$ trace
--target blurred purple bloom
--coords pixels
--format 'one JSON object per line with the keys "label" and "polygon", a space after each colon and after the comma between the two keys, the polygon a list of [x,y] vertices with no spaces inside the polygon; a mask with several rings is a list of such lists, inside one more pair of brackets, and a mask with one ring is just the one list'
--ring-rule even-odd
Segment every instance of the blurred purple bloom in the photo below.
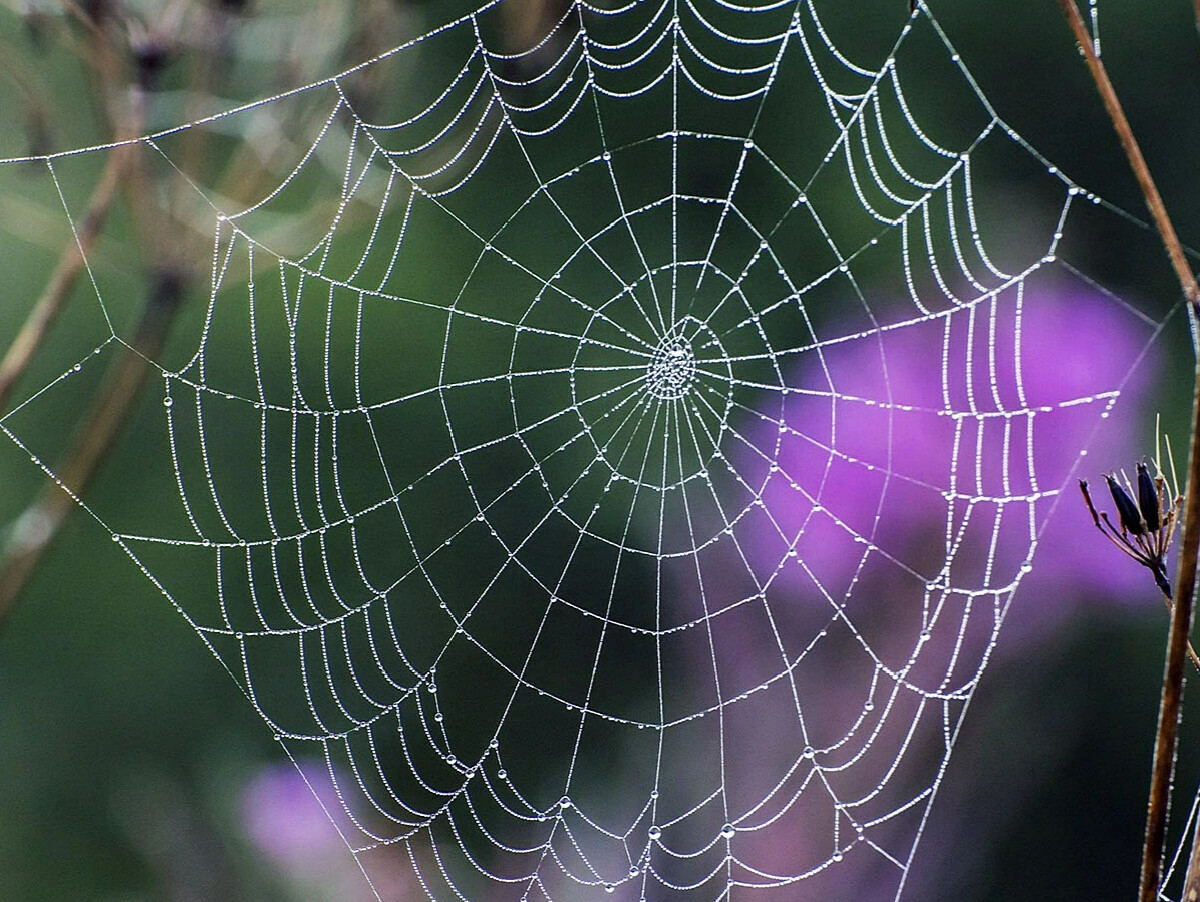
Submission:
{"label": "blurred purple bloom", "polygon": [[259,772],[247,785],[242,798],[243,821],[248,838],[273,863],[286,870],[311,868],[316,861],[334,856],[350,856],[345,843],[338,831],[351,826],[325,768],[317,765],[306,765],[300,770],[288,763],[282,763]]}
{"label": "blurred purple bloom", "polygon": [[[762,422],[747,437],[760,467],[777,467],[767,476],[752,539],[744,542],[760,578],[789,591],[846,599],[852,581],[870,581],[886,571],[908,571],[930,581],[939,579],[951,589],[1004,592],[1020,577],[1034,535],[1039,535],[1037,578],[1053,602],[1087,596],[1134,598],[1149,595],[1144,573],[1093,541],[1086,512],[1072,490],[1059,501],[1087,447],[1104,449],[1095,464],[1106,469],[1135,463],[1134,441],[1145,437],[1147,369],[1135,367],[1150,332],[1144,323],[1110,299],[1086,290],[1017,293],[1014,289],[954,315],[836,341],[802,357],[788,376],[788,396],[764,406]],[[1054,529],[1044,530],[1047,519],[1061,506]]]}
{"label": "blurred purple bloom", "polygon": [[243,830],[252,845],[284,880],[297,899],[348,902],[372,902],[378,898],[397,899],[415,898],[414,878],[405,861],[403,848],[379,847],[361,866],[347,843],[362,846],[368,840],[347,809],[323,763],[303,762],[298,768],[286,761],[265,767],[245,786],[241,801]]}
{"label": "blurred purple bloom", "polygon": [[[733,827],[734,877],[759,886],[779,879],[778,899],[893,898],[928,803],[927,791],[1004,621],[1004,634],[1019,641],[1046,635],[1053,621],[1100,597],[1137,600],[1162,613],[1146,572],[1099,540],[1073,481],[1077,473],[1132,465],[1149,418],[1143,403],[1151,374],[1138,364],[1154,330],[1115,300],[1086,289],[1035,288],[1032,281],[939,316],[861,332],[834,323],[781,374],[786,391],[766,392],[743,436],[736,470],[756,497],[726,531],[722,566],[708,566],[707,597],[736,598],[713,616],[713,629],[696,634],[691,657],[697,675],[711,673],[720,697],[719,740],[723,758],[722,797]],[[699,589],[673,573],[681,611]],[[676,774],[693,766],[681,751]],[[692,749],[718,739],[696,735]]]}

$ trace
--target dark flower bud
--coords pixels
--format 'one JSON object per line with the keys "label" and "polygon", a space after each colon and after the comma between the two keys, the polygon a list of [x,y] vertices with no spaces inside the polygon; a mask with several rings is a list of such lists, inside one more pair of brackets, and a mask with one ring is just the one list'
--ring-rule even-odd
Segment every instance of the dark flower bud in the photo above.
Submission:
{"label": "dark flower bud", "polygon": [[1152,532],[1157,531],[1160,525],[1160,507],[1158,491],[1155,482],[1149,473],[1145,463],[1138,463],[1137,468],[1138,500],[1140,512],[1148,530]]}
{"label": "dark flower bud", "polygon": [[1138,509],[1129,494],[1116,480],[1112,475],[1106,475],[1105,477],[1117,509],[1122,529],[1136,536],[1144,533],[1146,529]]}

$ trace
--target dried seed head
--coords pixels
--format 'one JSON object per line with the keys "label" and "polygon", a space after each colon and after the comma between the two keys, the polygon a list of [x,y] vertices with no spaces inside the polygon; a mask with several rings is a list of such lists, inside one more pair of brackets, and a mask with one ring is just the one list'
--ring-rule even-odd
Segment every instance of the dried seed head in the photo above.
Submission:
{"label": "dried seed head", "polygon": [[1125,488],[1121,486],[1113,475],[1106,475],[1105,477],[1118,512],[1120,522],[1122,529],[1136,536],[1141,535],[1146,531],[1146,525],[1143,521],[1140,512]]}
{"label": "dried seed head", "polygon": [[1158,530],[1160,523],[1160,501],[1158,488],[1149,473],[1146,465],[1143,461],[1137,465],[1138,506],[1147,529],[1152,532]]}

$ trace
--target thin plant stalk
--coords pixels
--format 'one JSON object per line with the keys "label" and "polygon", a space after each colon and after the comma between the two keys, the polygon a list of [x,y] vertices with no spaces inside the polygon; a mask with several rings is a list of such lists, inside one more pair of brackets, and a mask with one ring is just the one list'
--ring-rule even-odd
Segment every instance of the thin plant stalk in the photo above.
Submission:
{"label": "thin plant stalk", "polygon": [[[1157,813],[1162,822],[1154,825],[1158,833],[1152,838],[1150,831],[1152,825],[1148,814],[1146,841],[1157,839],[1157,849],[1144,848],[1142,897],[1151,902],[1157,897],[1165,829],[1166,809],[1175,754],[1183,691],[1184,656],[1192,623],[1195,584],[1200,543],[1200,357],[1196,368],[1184,517],[1170,631],[1169,635],[1151,789],[1153,803],[1156,790],[1161,808]],[[1197,900],[1196,889],[1200,876],[1197,867],[1197,851],[1193,842],[1185,884],[1192,887],[1192,896],[1185,891],[1184,899]],[[1151,885],[1147,887],[1146,864],[1152,850],[1155,854]]]}
{"label": "thin plant stalk", "polygon": [[1193,304],[1200,303],[1200,287],[1187,261],[1185,253],[1121,105],[1101,60],[1097,55],[1092,41],[1074,0],[1059,0],[1096,85],[1164,245],[1186,299]]}
{"label": "thin plant stalk", "polygon": [[[1138,902],[1155,902],[1161,877],[1169,794],[1177,744],[1183,692],[1184,663],[1192,621],[1198,553],[1200,546],[1200,356],[1196,365],[1183,519],[1151,779]],[[1148,206],[1187,301],[1195,306],[1200,299],[1200,289],[1113,87],[1091,41],[1074,0],[1059,0]],[[1185,884],[1195,893],[1197,884],[1196,851],[1194,845]],[[1199,896],[1185,893],[1184,899],[1196,900]]]}
{"label": "thin plant stalk", "polygon": [[4,622],[13,604],[33,574],[68,516],[72,512],[114,443],[140,394],[153,361],[159,358],[183,295],[184,281],[174,271],[156,274],[132,344],[121,352],[121,357],[77,431],[77,438],[67,456],[56,468],[57,481],[45,483],[37,499],[18,519],[0,561],[0,627]]}
{"label": "thin plant stalk", "polygon": [[29,313],[20,330],[0,362],[0,414],[6,409],[13,390],[64,306],[90,252],[98,239],[123,177],[123,173],[134,150],[132,145],[124,144],[113,149],[72,242],[64,248],[43,292]]}
{"label": "thin plant stalk", "polygon": [[1194,829],[1181,902],[1198,902],[1200,898],[1200,841],[1200,817],[1197,817],[1197,822]]}
{"label": "thin plant stalk", "polygon": [[[124,349],[84,416],[63,459],[53,467],[58,479],[45,484],[35,501],[15,520],[5,547],[0,550],[0,629],[4,626],[13,606],[106,457],[141,392],[151,363],[159,358],[185,290],[186,272],[170,262],[168,234],[177,233],[168,217],[156,207],[156,194],[141,157],[142,144],[127,138],[114,149],[73,243],[65,249],[47,287],[0,366],[0,411],[6,403],[14,385],[39,347],[86,259],[118,190],[125,192],[142,249],[153,261],[150,291],[131,343]],[[139,135],[145,120],[145,91],[139,85],[127,85],[119,78],[120,66],[100,27],[86,19],[89,28],[88,57],[97,76],[93,81],[101,104],[120,125],[114,130],[117,135]]]}
{"label": "thin plant stalk", "polygon": [[[1197,654],[1189,639],[1186,646],[1186,652],[1198,674],[1200,674],[1200,658]],[[1166,600],[1168,612],[1173,611],[1173,603],[1171,598],[1167,596]],[[1200,902],[1200,895],[1198,895],[1196,902]]]}

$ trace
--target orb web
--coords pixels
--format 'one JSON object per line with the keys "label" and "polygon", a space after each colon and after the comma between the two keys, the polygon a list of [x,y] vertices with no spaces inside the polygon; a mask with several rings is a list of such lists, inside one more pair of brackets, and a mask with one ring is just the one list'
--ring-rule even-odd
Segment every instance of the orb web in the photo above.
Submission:
{"label": "orb web", "polygon": [[[1086,281],[1057,255],[1065,231],[1098,199],[1049,164],[995,113],[927,8],[897,26],[886,46],[844,49],[821,4],[710,2],[574,4],[531,47],[507,47],[494,2],[446,22],[364,65],[301,89],[140,139],[187,189],[213,232],[207,309],[182,340],[188,353],[158,369],[164,407],[145,464],[168,472],[173,491],[150,523],[127,522],[120,510],[91,510],[223,662],[292,756],[324,759],[347,816],[346,842],[363,863],[399,856],[430,900],[585,900],[899,898],[966,707],[1082,441],[1046,464],[1043,449],[1098,425],[1159,323],[1096,289],[1098,319],[1120,319],[1139,337],[1100,372],[1051,382],[1027,377],[1056,283]],[[250,147],[267,127],[294,120],[292,163],[250,202],[235,203],[188,169],[181,141],[196,128]],[[979,162],[1025,168],[1052,205],[1016,253],[987,240],[1000,226],[977,187]],[[367,114],[355,103],[360,80],[402,68],[415,73],[385,108]],[[45,402],[36,395],[2,421],[5,434],[21,445],[21,412]],[[42,160],[56,186],[74,154]],[[114,331],[89,368],[121,344]],[[303,229],[278,227],[299,208]],[[69,372],[44,393],[69,392]]]}

